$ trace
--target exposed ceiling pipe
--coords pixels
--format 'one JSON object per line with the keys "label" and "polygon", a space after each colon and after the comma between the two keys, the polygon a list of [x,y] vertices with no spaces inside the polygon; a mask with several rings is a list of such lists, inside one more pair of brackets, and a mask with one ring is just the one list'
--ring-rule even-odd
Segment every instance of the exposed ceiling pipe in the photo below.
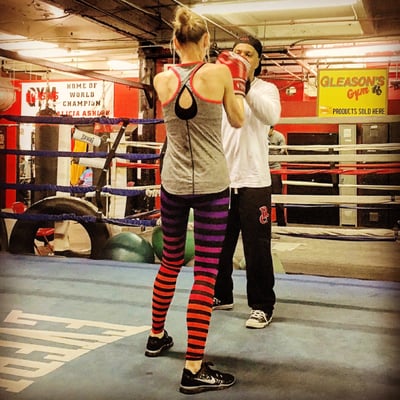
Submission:
{"label": "exposed ceiling pipe", "polygon": [[267,59],[272,63],[277,66],[290,75],[294,77],[300,81],[304,81],[304,79],[290,71],[286,68],[274,60],[264,56]]}
{"label": "exposed ceiling pipe", "polygon": [[300,60],[296,58],[296,55],[294,54],[288,49],[287,52],[287,54],[295,60],[298,64],[304,68],[311,74],[314,76],[317,76],[317,72],[310,66],[307,63]]}
{"label": "exposed ceiling pipe", "polygon": [[[204,16],[201,17],[205,19],[205,20],[231,36],[236,39],[239,37],[237,35],[221,26],[208,18]],[[295,61],[304,68],[311,74],[315,76],[317,76],[317,72],[311,67],[305,63],[299,60]],[[286,71],[284,67],[283,67],[277,63],[275,63],[276,65],[284,70],[298,79],[302,81],[302,78],[299,77],[289,71]],[[179,1],[177,0],[172,0],[174,3],[180,6],[190,9],[190,8]],[[289,51],[288,49],[284,51],[291,57],[295,57],[296,56]]]}
{"label": "exposed ceiling pipe", "polygon": [[[137,40],[143,40],[139,37],[138,36],[124,30],[118,28],[114,25],[107,23],[96,18],[91,16],[85,15],[82,12],[81,16],[96,22],[97,23],[112,29],[117,32],[136,39]],[[85,6],[97,11],[114,19],[116,19],[117,17],[113,14],[101,8],[96,6],[85,0],[74,0],[78,3]],[[139,30],[148,35],[156,36],[156,33],[143,29],[143,28],[132,23],[132,21],[128,21],[119,17],[118,19],[129,26]]]}
{"label": "exposed ceiling pipe", "polygon": [[132,3],[131,1],[127,0],[117,0],[121,3],[129,6],[129,7],[139,11],[142,12],[142,13],[158,19],[168,26],[172,29],[173,27],[171,22],[166,20],[159,15],[155,13],[149,11],[143,8]]}

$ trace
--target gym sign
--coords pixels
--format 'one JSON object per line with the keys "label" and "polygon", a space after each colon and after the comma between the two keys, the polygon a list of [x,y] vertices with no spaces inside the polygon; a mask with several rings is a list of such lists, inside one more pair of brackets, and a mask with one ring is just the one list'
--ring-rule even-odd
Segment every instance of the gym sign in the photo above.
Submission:
{"label": "gym sign", "polygon": [[21,110],[21,114],[25,116],[34,116],[40,111],[48,107],[55,111],[59,115],[74,117],[96,117],[101,115],[105,115],[109,117],[113,117],[114,91],[114,86],[112,82],[92,81],[63,81],[39,82],[33,81],[26,83],[22,83]]}
{"label": "gym sign", "polygon": [[347,69],[343,70],[319,70],[318,75],[318,117],[371,117],[387,115],[388,81],[388,76],[387,69]]}

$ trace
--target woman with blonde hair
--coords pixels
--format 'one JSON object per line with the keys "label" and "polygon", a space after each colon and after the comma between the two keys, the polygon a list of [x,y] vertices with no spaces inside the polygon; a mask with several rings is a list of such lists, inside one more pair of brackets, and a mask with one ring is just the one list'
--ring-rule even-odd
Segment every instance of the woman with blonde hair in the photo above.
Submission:
{"label": "woman with blonde hair", "polygon": [[215,281],[218,272],[219,256],[225,234],[229,202],[229,174],[222,145],[221,130],[223,108],[231,125],[239,129],[244,121],[244,99],[247,76],[247,62],[241,57],[229,52],[222,52],[215,64],[204,61],[210,44],[210,38],[206,23],[202,18],[183,7],[178,7],[174,21],[173,44],[181,62],[156,75],[154,79],[154,86],[162,106],[168,141],[161,174],[161,222],[163,237],[163,250],[161,264],[154,282],[152,301],[152,327],[147,343],[145,354],[150,357],[158,356],[173,345],[173,341],[165,329],[166,317],[174,295],[178,275],[184,263],[184,252],[189,211],[193,208],[195,246],[194,279],[189,297],[186,316],[188,337],[185,362],[179,391],[188,394],[227,388],[234,384],[235,376],[209,368],[212,364],[203,360],[212,311]]}

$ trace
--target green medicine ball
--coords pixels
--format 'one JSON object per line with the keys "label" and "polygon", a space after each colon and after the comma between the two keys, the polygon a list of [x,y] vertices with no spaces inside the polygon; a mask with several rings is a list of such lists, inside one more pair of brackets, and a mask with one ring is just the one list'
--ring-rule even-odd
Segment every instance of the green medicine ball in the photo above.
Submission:
{"label": "green medicine ball", "polygon": [[155,261],[154,251],[150,243],[140,236],[131,232],[122,232],[112,237],[106,242],[102,255],[104,259],[107,259],[119,261],[124,261],[140,263],[154,263]]}
{"label": "green medicine ball", "polygon": [[[163,243],[163,239],[162,230],[160,226],[156,226],[153,230],[152,235],[152,245],[155,253],[157,257],[161,260],[162,255]],[[187,231],[185,247],[184,258],[184,263],[185,265],[194,258],[194,234],[193,230],[188,229]]]}

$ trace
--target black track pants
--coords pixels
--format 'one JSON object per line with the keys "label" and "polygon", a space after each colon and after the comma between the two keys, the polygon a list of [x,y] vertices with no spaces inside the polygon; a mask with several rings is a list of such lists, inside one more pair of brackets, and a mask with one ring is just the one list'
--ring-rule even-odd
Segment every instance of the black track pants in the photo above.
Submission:
{"label": "black track pants", "polygon": [[229,303],[233,301],[233,282],[232,278],[233,264],[233,257],[241,230],[242,236],[244,253],[246,264],[247,290],[248,306],[253,309],[260,309],[268,313],[273,311],[276,299],[274,291],[274,275],[271,251],[271,186],[262,188],[250,188],[232,189],[226,236],[221,255],[219,269],[215,289],[215,296],[223,302]]}

